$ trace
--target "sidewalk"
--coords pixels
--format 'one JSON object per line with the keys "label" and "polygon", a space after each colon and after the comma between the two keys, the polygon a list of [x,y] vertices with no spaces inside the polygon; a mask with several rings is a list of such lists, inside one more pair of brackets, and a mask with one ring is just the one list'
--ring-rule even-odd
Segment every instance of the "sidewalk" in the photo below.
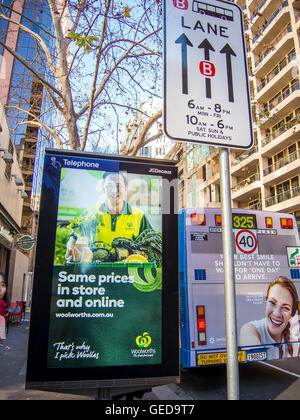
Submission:
{"label": "sidewalk", "polygon": [[[29,328],[29,315],[27,312],[26,319],[22,321],[20,325],[10,324],[6,340],[0,340],[0,400],[94,400],[94,398],[86,396],[31,390],[25,390],[26,361],[27,355],[27,348]],[[142,399],[147,400],[176,400],[180,398],[167,386],[159,386],[154,388],[151,393],[146,393]]]}
{"label": "sidewalk", "polygon": [[[25,390],[26,358],[27,358],[27,347],[29,327],[29,314],[26,314],[26,319],[22,321],[20,325],[10,324],[6,340],[0,340],[0,400],[45,400],[78,399],[82,399],[82,397],[49,392]],[[86,396],[84,399],[88,399]]]}

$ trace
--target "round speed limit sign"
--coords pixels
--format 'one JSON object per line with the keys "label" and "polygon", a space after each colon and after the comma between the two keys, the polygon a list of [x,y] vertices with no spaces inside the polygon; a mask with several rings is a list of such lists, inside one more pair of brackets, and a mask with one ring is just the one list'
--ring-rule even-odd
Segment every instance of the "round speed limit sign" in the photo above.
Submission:
{"label": "round speed limit sign", "polygon": [[258,249],[257,248],[258,245],[256,233],[252,231],[245,229],[237,232],[235,238],[237,253],[244,253],[246,254],[257,253]]}

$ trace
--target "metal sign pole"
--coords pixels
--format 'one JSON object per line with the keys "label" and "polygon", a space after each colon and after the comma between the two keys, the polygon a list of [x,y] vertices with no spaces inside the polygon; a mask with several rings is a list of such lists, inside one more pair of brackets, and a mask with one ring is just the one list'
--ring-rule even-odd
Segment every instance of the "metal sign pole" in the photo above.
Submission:
{"label": "metal sign pole", "polygon": [[238,362],[237,339],[236,314],[235,274],[234,265],[232,226],[231,194],[230,181],[229,160],[228,149],[220,148],[220,171],[221,191],[222,213],[222,237],[223,247],[224,269],[224,285],[225,307],[226,331],[227,353],[227,399],[232,400],[239,400],[239,381]]}

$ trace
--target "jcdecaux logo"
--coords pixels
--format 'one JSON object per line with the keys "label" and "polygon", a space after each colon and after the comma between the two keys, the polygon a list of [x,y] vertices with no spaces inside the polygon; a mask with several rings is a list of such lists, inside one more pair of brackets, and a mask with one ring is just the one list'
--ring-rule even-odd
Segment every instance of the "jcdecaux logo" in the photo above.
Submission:
{"label": "jcdecaux logo", "polygon": [[147,348],[150,344],[151,342],[151,338],[148,332],[144,332],[143,335],[141,335],[136,337],[136,342],[137,346],[143,348]]}

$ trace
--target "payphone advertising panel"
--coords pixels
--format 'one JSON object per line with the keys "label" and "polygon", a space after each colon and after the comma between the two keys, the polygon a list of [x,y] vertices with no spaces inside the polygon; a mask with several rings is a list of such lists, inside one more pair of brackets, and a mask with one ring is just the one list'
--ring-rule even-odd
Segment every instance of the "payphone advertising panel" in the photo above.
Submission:
{"label": "payphone advertising panel", "polygon": [[[174,382],[178,377],[178,314],[177,217],[174,198],[177,194],[177,169],[172,162],[74,152],[47,150],[44,165],[33,292],[26,387],[39,389],[50,388],[58,384],[62,388],[87,386],[91,388],[130,384],[141,385]],[[172,352],[167,351],[167,344],[172,346]]]}

